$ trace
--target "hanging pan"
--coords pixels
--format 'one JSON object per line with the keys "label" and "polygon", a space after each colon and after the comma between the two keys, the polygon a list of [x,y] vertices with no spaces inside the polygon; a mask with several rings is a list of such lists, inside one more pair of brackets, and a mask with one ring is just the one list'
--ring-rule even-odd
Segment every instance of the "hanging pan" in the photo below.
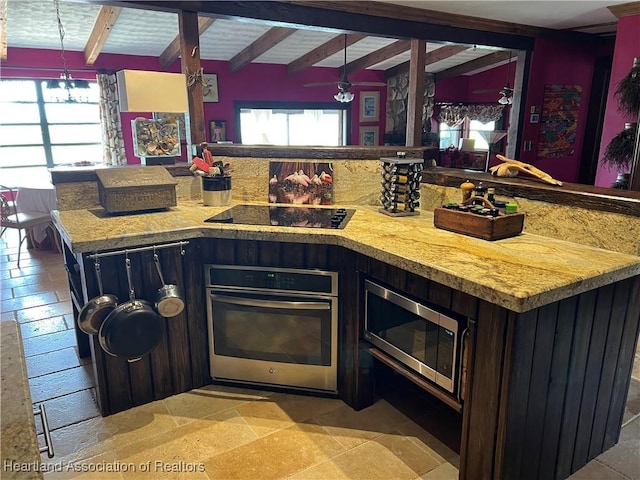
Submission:
{"label": "hanging pan", "polygon": [[177,316],[183,311],[185,304],[180,288],[176,285],[170,284],[166,284],[161,268],[158,254],[154,252],[153,256],[155,265],[162,284],[158,291],[155,305],[156,309],[160,315],[167,318]]}
{"label": "hanging pan", "polygon": [[104,294],[103,290],[99,259],[97,256],[94,265],[96,274],[99,292],[99,296],[93,298],[86,303],[79,312],[77,320],[79,328],[84,332],[91,335],[98,334],[100,327],[105,319],[117,306],[117,296],[110,294]]}
{"label": "hanging pan", "polygon": [[136,361],[154,349],[159,343],[164,332],[164,320],[153,308],[150,302],[140,299],[136,299],[131,277],[131,262],[127,255],[125,262],[129,291],[130,300],[119,305],[106,317],[99,330],[99,343],[103,350],[108,354],[126,359],[130,362]]}

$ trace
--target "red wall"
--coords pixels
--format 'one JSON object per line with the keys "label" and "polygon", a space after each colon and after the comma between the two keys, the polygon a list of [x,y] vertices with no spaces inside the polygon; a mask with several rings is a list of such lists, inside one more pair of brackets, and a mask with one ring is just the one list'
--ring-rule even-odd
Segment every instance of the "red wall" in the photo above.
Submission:
{"label": "red wall", "polygon": [[435,83],[435,94],[434,98],[436,103],[440,102],[443,103],[463,103],[469,101],[468,94],[468,88],[469,76],[460,75],[460,76]]}
{"label": "red wall", "polygon": [[[228,71],[227,62],[202,60],[202,65],[205,73],[218,74],[219,103],[204,103],[205,120],[227,120],[227,139],[233,141],[235,136],[234,113],[233,101],[282,101],[335,102],[333,97],[338,88],[334,85],[318,87],[304,87],[305,83],[338,81],[336,68],[312,67],[293,75],[287,75],[286,65],[268,64],[250,64],[238,72],[232,73]],[[3,62],[3,78],[57,78],[62,70],[62,61],[58,50],[8,48],[8,62]],[[167,69],[161,68],[156,57],[100,54],[92,70],[84,65],[83,52],[67,52],[65,56],[68,68],[75,79],[95,79],[95,73],[100,70],[113,71],[125,69],[180,72],[180,63],[179,59]],[[351,105],[351,145],[359,142],[359,91],[380,91],[380,120],[366,125],[378,125],[380,143],[382,144],[385,124],[386,86],[366,87],[354,86],[351,91],[356,95]],[[123,133],[128,163],[140,163],[139,159],[133,156],[131,120],[139,116],[150,117],[150,112],[122,113]],[[383,71],[365,70],[349,76],[349,80],[386,83]],[[4,68],[18,66],[27,68]],[[186,159],[184,148],[182,156]]]}
{"label": "red wall", "polygon": [[[558,179],[569,182],[577,182],[582,152],[582,144],[586,134],[585,129],[594,63],[597,52],[592,48],[577,44],[562,43],[544,39],[536,39],[535,47],[532,56],[527,95],[523,107],[526,114],[526,118],[522,132],[522,140],[533,140],[533,149],[528,152],[521,151],[519,160],[531,163]],[[573,151],[570,155],[560,158],[541,159],[537,155],[540,123],[530,123],[531,106],[536,106],[541,108],[544,94],[544,86],[552,84],[569,85],[580,85],[582,89],[581,105],[578,115],[578,127]],[[500,88],[504,85],[508,67],[504,65],[472,76],[458,78],[436,83],[435,102],[497,102]],[[484,89],[496,87],[496,93],[472,94],[474,90]],[[509,82],[513,86],[515,75],[515,62],[512,62],[509,74]]]}
{"label": "red wall", "polygon": [[[608,144],[624,127],[624,123],[638,120],[624,117],[618,110],[618,105],[614,95],[618,83],[631,71],[634,57],[640,57],[640,15],[619,18],[614,54],[602,134],[599,159],[601,159]],[[599,164],[596,175],[595,186],[610,187],[615,180],[618,171]]]}
{"label": "red wall", "polygon": [[[526,152],[522,148],[520,160],[531,163],[557,179],[569,182],[577,182],[582,153],[582,144],[586,133],[585,130],[595,58],[594,48],[575,43],[561,43],[552,40],[537,38],[535,44],[532,59],[526,100],[523,106],[525,114],[525,120],[522,136],[523,141],[531,140],[533,144],[532,150]],[[539,158],[537,154],[538,150],[538,142],[541,123],[531,123],[530,118],[531,107],[535,106],[542,109],[545,85],[578,85],[582,88],[580,108],[578,113],[576,137],[571,153],[565,157],[555,158]]]}

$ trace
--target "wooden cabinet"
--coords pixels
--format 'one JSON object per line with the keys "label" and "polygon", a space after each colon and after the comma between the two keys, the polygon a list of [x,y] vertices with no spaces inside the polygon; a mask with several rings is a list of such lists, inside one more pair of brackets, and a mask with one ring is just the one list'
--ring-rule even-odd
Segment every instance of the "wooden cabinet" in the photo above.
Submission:
{"label": "wooden cabinet", "polygon": [[[359,271],[386,283],[395,289],[467,316],[469,320],[468,368],[462,412],[460,479],[537,479],[566,478],[618,441],[640,325],[640,277],[628,279],[523,313],[514,312],[358,254],[355,262]],[[374,394],[372,369],[377,365],[363,341],[357,352],[359,371],[355,379],[355,408],[363,408],[373,403]]]}
{"label": "wooden cabinet", "polygon": [[[468,369],[464,386],[465,396],[458,409],[462,411],[460,479],[565,478],[618,441],[640,323],[640,276],[634,277],[519,314],[351,250],[331,245],[224,239],[191,239],[182,256],[178,247],[162,250],[162,266],[167,282],[182,286],[187,306],[180,315],[165,320],[166,333],[159,346],[143,359],[133,363],[103,353],[97,338],[78,331],[79,352],[91,352],[98,400],[101,415],[108,415],[210,383],[208,351],[204,263],[322,269],[339,272],[338,396],[355,409],[365,408],[374,402],[374,368],[378,368],[363,338],[363,277],[372,277],[399,291],[467,317],[469,329]],[[75,314],[86,300],[98,294],[93,262],[84,254],[75,255],[64,249]],[[152,251],[130,254],[137,296],[152,300],[161,284],[152,261]],[[123,256],[102,258],[104,292],[116,294],[121,302],[129,297]]]}

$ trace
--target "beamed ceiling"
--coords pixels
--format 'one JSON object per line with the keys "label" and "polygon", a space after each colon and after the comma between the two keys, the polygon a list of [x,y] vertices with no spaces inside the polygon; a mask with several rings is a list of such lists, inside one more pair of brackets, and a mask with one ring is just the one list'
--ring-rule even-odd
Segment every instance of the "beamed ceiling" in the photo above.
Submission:
{"label": "beamed ceiling", "polygon": [[[344,60],[344,33],[347,34],[347,75],[365,69],[383,70],[390,76],[409,69],[410,37],[426,39],[426,71],[443,78],[477,73],[505,63],[513,50],[531,48],[534,36],[543,35],[594,42],[615,31],[616,17],[605,7],[625,2],[553,2],[559,13],[552,21],[563,28],[552,28],[551,19],[537,19],[532,11],[541,11],[540,2],[388,2],[177,2],[135,0],[123,1],[59,0],[60,18],[65,31],[64,44],[66,50],[84,52],[85,63],[90,68],[103,53],[159,57],[161,65],[167,67],[180,57],[178,14],[170,7],[198,10],[200,59],[227,61],[231,72],[239,71],[251,63],[286,64],[290,75],[313,66],[341,68]],[[60,41],[54,0],[0,0],[0,22],[6,23],[6,28],[0,24],[2,58],[7,59],[8,47],[18,47],[60,50]],[[510,21],[500,20],[500,11],[481,18],[467,15],[478,3],[493,4],[518,3],[520,11],[518,18],[509,7],[502,15]],[[398,37],[399,31],[408,37]],[[438,8],[451,10],[442,13]]]}

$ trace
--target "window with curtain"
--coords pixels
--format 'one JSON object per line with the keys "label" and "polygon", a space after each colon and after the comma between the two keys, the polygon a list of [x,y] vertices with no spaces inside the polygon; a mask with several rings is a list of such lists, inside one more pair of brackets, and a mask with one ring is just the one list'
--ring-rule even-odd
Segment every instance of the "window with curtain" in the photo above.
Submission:
{"label": "window with curtain", "polygon": [[249,145],[322,146],[339,146],[347,144],[348,109],[342,108],[334,103],[328,104],[303,104],[289,103],[285,104],[269,103],[256,104],[236,104],[236,116],[239,127],[239,142]]}
{"label": "window with curtain", "polygon": [[452,146],[459,147],[460,138],[473,138],[475,142],[475,149],[480,151],[489,149],[489,133],[494,131],[503,118],[504,105],[486,104],[463,104],[459,105],[442,105],[438,116],[439,126],[439,145],[442,150]]}
{"label": "window with curtain", "polygon": [[42,80],[29,80],[1,79],[0,84],[0,168],[2,168],[2,184],[17,185],[23,182],[25,178],[50,179],[47,169],[59,165],[87,162],[102,163],[101,131],[98,102],[99,94],[96,82],[83,82],[87,88],[72,89],[70,93],[63,89],[57,87],[57,82]]}

